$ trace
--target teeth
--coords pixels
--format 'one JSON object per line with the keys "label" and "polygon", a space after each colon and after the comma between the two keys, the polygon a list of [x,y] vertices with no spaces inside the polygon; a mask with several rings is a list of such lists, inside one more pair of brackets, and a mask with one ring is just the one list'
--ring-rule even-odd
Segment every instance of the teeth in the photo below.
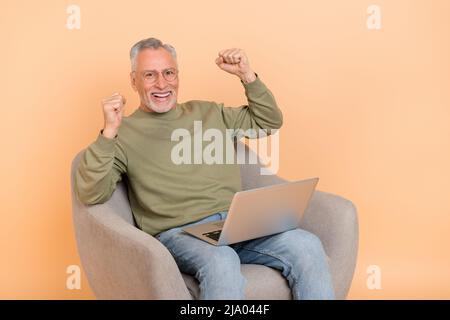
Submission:
{"label": "teeth", "polygon": [[170,92],[166,92],[168,93],[159,94],[161,93],[152,93],[152,95],[156,97],[163,98],[168,97],[170,94]]}

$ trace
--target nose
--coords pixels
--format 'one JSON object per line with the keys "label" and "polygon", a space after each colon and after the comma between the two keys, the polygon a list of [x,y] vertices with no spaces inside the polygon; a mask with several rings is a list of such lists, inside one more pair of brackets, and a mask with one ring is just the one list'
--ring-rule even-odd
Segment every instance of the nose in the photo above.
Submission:
{"label": "nose", "polygon": [[167,86],[167,82],[164,78],[160,72],[158,75],[158,77],[155,84],[158,88],[162,89],[166,87]]}

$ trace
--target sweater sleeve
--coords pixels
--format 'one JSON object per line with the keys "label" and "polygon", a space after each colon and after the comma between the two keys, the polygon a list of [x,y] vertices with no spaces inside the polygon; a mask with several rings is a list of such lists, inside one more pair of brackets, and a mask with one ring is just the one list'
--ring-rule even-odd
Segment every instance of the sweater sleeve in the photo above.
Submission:
{"label": "sweater sleeve", "polygon": [[75,189],[77,196],[82,203],[87,204],[94,204],[103,203],[109,199],[114,191],[118,182],[122,180],[122,174],[126,174],[127,163],[127,159],[124,151],[117,139],[117,136],[113,139],[106,138],[100,133],[97,138],[86,150],[81,160],[75,176]]}
{"label": "sweater sleeve", "polygon": [[[260,136],[259,132],[262,128],[268,136],[271,133],[269,129],[278,129],[282,126],[283,120],[282,112],[278,107],[274,97],[270,90],[265,85],[257,76],[256,80],[247,84],[241,81],[245,89],[245,93],[248,101],[248,105],[237,107],[224,107],[223,104],[219,104],[219,108],[224,122],[227,128],[237,130],[241,129],[244,131],[244,135],[249,138],[255,138]],[[247,134],[256,129],[256,136]]]}

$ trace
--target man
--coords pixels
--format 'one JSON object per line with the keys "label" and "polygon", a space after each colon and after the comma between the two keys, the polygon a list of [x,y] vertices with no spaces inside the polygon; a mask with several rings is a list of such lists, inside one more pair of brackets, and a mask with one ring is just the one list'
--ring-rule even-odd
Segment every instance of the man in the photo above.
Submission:
{"label": "man", "polygon": [[213,246],[181,231],[181,226],[224,219],[234,194],[241,189],[239,164],[205,164],[200,161],[193,164],[176,164],[171,157],[174,144],[172,133],[181,127],[194,136],[194,121],[201,121],[203,128],[213,128],[217,130],[279,129],[282,124],[282,114],[269,90],[252,70],[245,52],[240,49],[229,49],[220,51],[215,61],[219,68],[238,77],[244,86],[248,105],[232,108],[212,102],[200,101],[177,102],[179,82],[175,48],[151,37],[138,42],[130,49],[131,71],[130,75],[131,85],[140,97],[140,106],[128,117],[123,117],[125,100],[118,92],[103,100],[104,126],[97,138],[87,149],[79,166],[75,179],[77,195],[84,204],[103,203],[110,198],[118,182],[126,175],[130,203],[138,228],[154,236],[168,248],[182,272],[195,276],[200,282],[200,299],[244,299],[245,280],[240,271],[240,263],[261,264],[278,269],[288,280],[294,299],[334,299],[333,288],[325,254],[321,242],[315,235],[299,229],[227,246]]}

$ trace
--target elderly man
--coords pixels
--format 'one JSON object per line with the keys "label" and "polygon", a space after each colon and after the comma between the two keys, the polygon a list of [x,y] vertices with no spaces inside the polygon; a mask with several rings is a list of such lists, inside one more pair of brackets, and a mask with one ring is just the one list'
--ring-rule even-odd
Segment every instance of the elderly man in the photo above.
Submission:
{"label": "elderly man", "polygon": [[231,108],[214,102],[194,100],[181,103],[177,102],[179,83],[175,48],[154,38],[149,38],[136,43],[130,50],[131,68],[130,78],[133,89],[140,95],[140,105],[129,117],[123,117],[125,99],[118,92],[103,100],[104,126],[97,138],[87,149],[79,166],[75,179],[77,196],[85,204],[103,203],[110,198],[117,184],[123,177],[127,178],[128,194],[134,218],[139,228],[155,237],[167,247],[182,272],[196,276],[200,284],[200,295],[202,299],[244,299],[246,280],[240,272],[240,263],[261,264],[278,269],[288,281],[294,299],[334,299],[334,293],[325,253],[320,241],[316,236],[301,229],[297,229],[228,246],[214,246],[185,233],[180,228],[188,225],[224,219],[234,194],[241,189],[239,164],[175,164],[170,154],[175,142],[170,139],[174,130],[183,128],[194,135],[194,122],[201,121],[203,128],[213,128],[222,132],[231,129],[237,130],[260,129],[268,130],[281,128],[282,114],[269,90],[252,70],[246,55],[242,49],[229,49],[220,51],[215,61],[219,68],[238,77],[245,89],[248,105]]}

